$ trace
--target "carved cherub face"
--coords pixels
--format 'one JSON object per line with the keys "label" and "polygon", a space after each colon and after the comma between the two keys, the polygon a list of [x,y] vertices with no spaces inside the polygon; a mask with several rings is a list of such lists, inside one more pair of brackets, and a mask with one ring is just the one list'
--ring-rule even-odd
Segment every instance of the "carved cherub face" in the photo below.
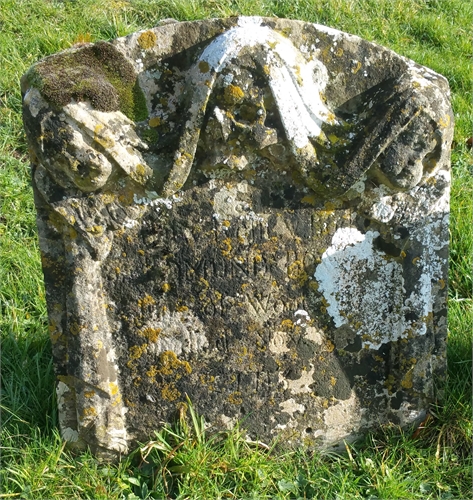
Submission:
{"label": "carved cherub face", "polygon": [[425,134],[419,134],[417,127],[410,127],[401,133],[389,146],[384,152],[379,162],[382,180],[395,188],[403,190],[410,189],[420,183],[424,174],[424,160],[435,148],[436,141]]}
{"label": "carved cherub face", "polygon": [[107,182],[113,170],[113,166],[106,156],[98,150],[98,144],[93,141],[87,142],[82,134],[66,120],[65,125],[71,137],[64,152],[53,157],[54,165],[54,169],[48,169],[52,172],[60,171],[77,187],[84,192],[93,192],[103,187]]}

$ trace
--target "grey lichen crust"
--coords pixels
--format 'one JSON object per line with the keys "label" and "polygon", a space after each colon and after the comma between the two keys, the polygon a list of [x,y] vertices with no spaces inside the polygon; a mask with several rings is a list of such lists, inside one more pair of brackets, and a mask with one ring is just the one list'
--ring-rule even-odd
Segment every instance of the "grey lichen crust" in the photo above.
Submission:
{"label": "grey lichen crust", "polygon": [[215,429],[226,428],[241,420],[251,438],[327,447],[390,420],[405,426],[420,418],[434,396],[434,386],[444,373],[445,358],[450,152],[453,124],[446,79],[384,48],[324,26],[278,19],[242,17],[181,23],[171,22],[108,43],[88,44],[50,57],[34,65],[22,79],[25,127],[30,145],[38,225],[56,370],[60,425],[64,438],[77,448],[88,446],[107,459],[127,452],[136,441],[146,439],[189,398]]}

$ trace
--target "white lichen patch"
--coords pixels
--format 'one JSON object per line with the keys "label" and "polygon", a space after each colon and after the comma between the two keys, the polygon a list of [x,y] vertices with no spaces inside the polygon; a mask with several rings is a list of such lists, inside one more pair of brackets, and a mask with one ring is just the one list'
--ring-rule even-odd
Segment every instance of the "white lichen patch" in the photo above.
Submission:
{"label": "white lichen patch", "polygon": [[161,206],[169,210],[173,207],[173,204],[182,201],[182,196],[181,198],[178,194],[174,194],[167,198],[163,198],[159,197],[157,193],[153,191],[146,191],[146,196],[139,198],[135,192],[133,200],[135,204],[139,205],[143,205],[153,207],[159,213]]}
{"label": "white lichen patch", "polygon": [[221,71],[238,57],[243,49],[256,47],[264,53],[267,65],[268,80],[279,110],[288,139],[293,142],[297,148],[305,148],[309,143],[310,139],[320,136],[322,123],[333,123],[333,114],[325,105],[320,97],[328,81],[328,75],[325,67],[319,60],[309,61],[305,60],[290,40],[267,27],[260,25],[261,19],[255,18],[240,18],[238,26],[229,30],[209,44],[200,57],[200,61],[205,62],[217,72]]}
{"label": "white lichen patch", "polygon": [[362,417],[363,413],[359,406],[358,398],[353,390],[349,399],[340,401],[326,409],[323,414],[323,420],[326,427],[324,438],[325,444],[330,444],[341,441],[344,438],[352,434],[355,429],[359,428],[362,421]]}
{"label": "white lichen patch", "polygon": [[208,341],[205,333],[205,329],[198,317],[189,310],[172,312],[166,311],[158,320],[148,323],[144,328],[150,328],[155,331],[157,337],[155,342],[150,342],[148,349],[149,353],[159,354],[166,351],[171,351],[179,355],[183,354],[188,355],[194,353],[198,353],[208,346]]}
{"label": "white lichen patch", "polygon": [[79,436],[77,430],[75,430],[69,427],[66,428],[61,430],[61,435],[64,440],[68,442],[77,442]]}
{"label": "white lichen patch", "polygon": [[401,264],[393,260],[386,260],[384,254],[373,248],[373,240],[380,234],[369,230],[365,235],[355,228],[342,228],[337,230],[333,237],[331,246],[324,252],[321,263],[316,268],[315,277],[319,283],[319,289],[323,294],[328,304],[327,309],[337,328],[346,324],[350,325],[370,348],[377,349],[384,343],[407,335],[408,324],[404,318],[404,281]]}
{"label": "white lichen patch", "polygon": [[29,88],[24,97],[24,105],[28,107],[32,116],[36,118],[39,112],[43,109],[48,107],[48,105],[41,95],[39,91],[34,88]]}
{"label": "white lichen patch", "polygon": [[310,317],[307,311],[300,309],[294,313],[294,324],[302,327],[306,327],[308,322],[310,321]]}
{"label": "white lichen patch", "polygon": [[[214,218],[221,221],[226,220],[231,220],[235,218],[241,219],[247,217],[252,210],[246,196],[249,190],[247,182],[245,181],[229,187],[223,185],[214,193]],[[217,186],[217,181],[213,180],[210,183],[210,187]]]}
{"label": "white lichen patch", "polygon": [[224,414],[222,414],[217,417],[217,421],[219,421],[224,428],[229,429],[233,429],[236,425],[238,423],[238,419],[235,417],[230,417]]}
{"label": "white lichen patch", "polygon": [[[373,247],[373,242],[380,233],[369,231],[365,234],[354,228],[338,229],[332,238],[332,244],[324,253],[314,275],[328,304],[327,309],[337,328],[347,324],[362,337],[363,344],[372,349],[377,349],[384,343],[406,337],[410,334],[424,335],[428,331],[424,320],[432,311],[435,292],[432,287],[432,282],[441,281],[443,273],[443,261],[437,252],[449,243],[442,235],[441,229],[447,224],[444,219],[426,217],[421,225],[412,233],[412,239],[422,243],[422,252],[417,263],[422,264],[422,272],[412,292],[406,297],[402,264]],[[416,321],[405,319],[411,312],[420,317],[421,321]]]}
{"label": "white lichen patch", "polygon": [[[396,211],[384,200],[380,200],[380,201],[372,205],[372,215],[374,219],[385,223],[390,221]],[[390,201],[390,199],[387,200]]]}
{"label": "white lichen patch", "polygon": [[56,396],[59,412],[59,422],[61,429],[65,428],[65,423],[66,415],[63,411],[64,408],[67,408],[67,403],[68,397],[65,395],[71,391],[68,385],[61,381],[58,381],[56,387]]}
{"label": "white lichen patch", "polygon": [[308,371],[304,369],[299,379],[293,380],[284,377],[282,373],[278,374],[279,378],[279,382],[283,384],[284,389],[288,389],[295,395],[305,393],[312,393],[310,386],[314,381],[313,376],[315,372],[315,367],[311,365],[310,370]]}
{"label": "white lichen patch", "polygon": [[[442,228],[447,226],[449,215],[446,214],[442,217],[425,217],[422,227],[417,228],[413,235],[422,245],[422,253],[419,260],[423,265],[422,273],[418,281],[416,293],[412,293],[405,299],[405,305],[410,309],[418,312],[421,317],[426,318],[433,312],[433,303],[437,292],[432,284],[442,282],[444,275],[444,260],[438,253],[449,244],[447,232],[442,231]],[[418,334],[425,334],[427,328],[424,321],[419,326]]]}
{"label": "white lichen patch", "polygon": [[287,346],[287,333],[282,331],[276,331],[273,335],[269,343],[268,348],[273,354],[282,354],[291,350]]}
{"label": "white lichen patch", "polygon": [[305,333],[305,338],[319,345],[323,343],[324,336],[323,331],[319,330],[312,326],[310,326],[306,328]]}
{"label": "white lichen patch", "polygon": [[424,418],[426,414],[425,410],[420,410],[405,400],[400,406],[399,410],[395,410],[396,415],[399,419],[400,425],[403,426],[411,425],[416,422],[420,422]]}
{"label": "white lichen patch", "polygon": [[295,412],[300,412],[302,415],[305,411],[305,406],[301,404],[299,404],[292,398],[289,399],[280,403],[279,406],[282,408],[281,411],[287,413],[293,418]]}
{"label": "white lichen patch", "polygon": [[336,29],[324,25],[316,24],[314,22],[314,27],[319,31],[325,33],[329,35],[333,38],[333,42],[337,42],[341,39],[346,39],[347,37],[354,38],[356,38],[352,35],[349,35]]}
{"label": "white lichen patch", "polygon": [[157,69],[152,71],[143,71],[139,73],[138,77],[140,86],[146,99],[147,106],[148,112],[153,108],[152,103],[154,96],[158,94],[161,90],[156,82],[161,75]]}

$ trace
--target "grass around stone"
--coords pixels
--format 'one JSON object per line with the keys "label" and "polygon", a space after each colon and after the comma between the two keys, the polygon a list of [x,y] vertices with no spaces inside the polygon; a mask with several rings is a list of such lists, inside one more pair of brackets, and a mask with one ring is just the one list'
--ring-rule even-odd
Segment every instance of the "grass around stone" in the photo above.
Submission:
{"label": "grass around stone", "polygon": [[[245,0],[4,0],[0,1],[0,215],[0,329],[2,340],[1,364],[0,498],[38,499],[118,499],[131,500],[151,498],[332,499],[463,499],[471,497],[471,442],[472,438],[471,399],[471,333],[473,329],[472,271],[473,267],[473,165],[466,143],[472,128],[472,78],[470,33],[473,5],[465,0],[267,0],[257,2]],[[446,384],[438,388],[438,398],[424,427],[416,432],[389,426],[335,455],[282,450],[276,445],[265,446],[246,442],[240,429],[224,434],[213,434],[189,406],[187,417],[158,431],[154,439],[115,466],[100,464],[87,452],[74,457],[66,450],[58,432],[53,369],[26,143],[22,129],[19,78],[32,64],[43,57],[81,42],[110,40],[156,24],[162,18],[189,20],[238,14],[286,17],[320,23],[346,31],[386,46],[448,77],[456,121],[455,140],[452,152],[451,245],[450,253],[448,375]]]}

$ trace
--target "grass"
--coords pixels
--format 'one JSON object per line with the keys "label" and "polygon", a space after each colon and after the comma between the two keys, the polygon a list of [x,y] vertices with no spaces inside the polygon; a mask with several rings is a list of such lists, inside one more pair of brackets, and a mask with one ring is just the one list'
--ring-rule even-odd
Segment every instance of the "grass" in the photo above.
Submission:
{"label": "grass", "polygon": [[[470,29],[473,16],[472,4],[463,0],[231,0],[0,0],[0,193],[0,327],[2,338],[2,402],[0,498],[32,499],[240,498],[401,499],[462,499],[471,497],[471,364],[473,237],[473,166],[465,141],[472,134],[472,94]],[[158,432],[154,440],[115,466],[103,466],[87,453],[72,457],[64,448],[57,429],[53,367],[47,325],[26,144],[21,121],[20,76],[38,59],[82,41],[112,39],[152,25],[165,17],[186,20],[237,14],[278,16],[318,22],[353,33],[386,46],[445,75],[450,82],[456,122],[455,145],[452,154],[453,181],[452,186],[448,365],[450,374],[424,427],[418,434],[388,426],[337,456],[260,447],[245,441],[239,428],[228,434],[212,435],[190,406],[188,418]]]}

